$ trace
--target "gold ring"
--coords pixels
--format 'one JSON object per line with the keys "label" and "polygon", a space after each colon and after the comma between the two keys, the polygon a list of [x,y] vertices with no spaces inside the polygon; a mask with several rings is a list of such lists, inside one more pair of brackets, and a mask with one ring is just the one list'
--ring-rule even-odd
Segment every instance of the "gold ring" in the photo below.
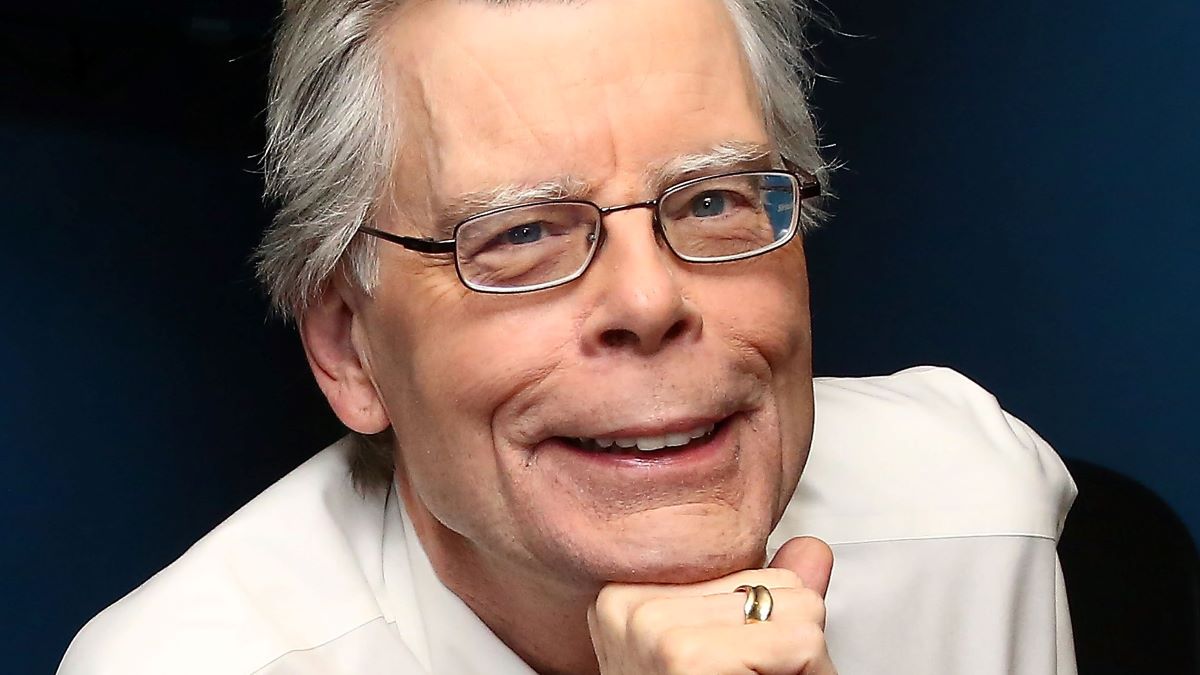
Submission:
{"label": "gold ring", "polygon": [[735,592],[746,592],[746,597],[743,609],[744,613],[744,620],[746,624],[768,621],[773,608],[773,598],[768,588],[761,585],[743,585],[736,588]]}

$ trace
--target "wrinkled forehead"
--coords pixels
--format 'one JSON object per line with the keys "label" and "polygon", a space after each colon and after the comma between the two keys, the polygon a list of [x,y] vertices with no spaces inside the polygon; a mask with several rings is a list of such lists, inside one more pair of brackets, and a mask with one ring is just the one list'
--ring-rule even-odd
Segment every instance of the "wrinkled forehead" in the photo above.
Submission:
{"label": "wrinkled forehead", "polygon": [[504,5],[472,0],[436,0],[409,5],[396,18],[385,37],[389,81],[402,112],[399,164],[409,186],[422,181],[432,199],[509,184],[533,183],[563,176],[602,186],[615,177],[640,174],[673,158],[727,143],[767,143],[765,125],[735,26],[722,0],[612,0],[519,2]]}

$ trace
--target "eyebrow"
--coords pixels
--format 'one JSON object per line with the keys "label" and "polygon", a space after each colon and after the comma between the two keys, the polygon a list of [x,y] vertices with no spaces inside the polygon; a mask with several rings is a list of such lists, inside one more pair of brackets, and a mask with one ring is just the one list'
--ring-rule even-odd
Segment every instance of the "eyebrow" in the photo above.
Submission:
{"label": "eyebrow", "polygon": [[436,221],[436,235],[447,239],[451,237],[455,226],[463,220],[482,213],[497,209],[540,201],[570,199],[585,199],[592,191],[592,186],[586,181],[570,176],[563,176],[536,183],[511,184],[460,194],[449,200],[438,208]]}
{"label": "eyebrow", "polygon": [[[445,201],[437,210],[435,221],[435,238],[450,239],[456,225],[466,219],[492,210],[547,200],[587,199],[593,193],[593,185],[583,179],[566,175],[535,183],[514,183],[461,194]],[[772,167],[772,151],[769,146],[755,142],[727,141],[712,146],[704,151],[678,156],[653,166],[644,174],[646,182],[652,191],[659,192],[686,179],[700,175],[745,170],[768,169]]]}
{"label": "eyebrow", "polygon": [[720,173],[747,170],[765,170],[773,167],[772,149],[766,145],[758,143],[738,141],[728,141],[714,145],[705,151],[676,157],[651,168],[648,174],[648,183],[656,189],[660,191],[684,180],[704,174]]}

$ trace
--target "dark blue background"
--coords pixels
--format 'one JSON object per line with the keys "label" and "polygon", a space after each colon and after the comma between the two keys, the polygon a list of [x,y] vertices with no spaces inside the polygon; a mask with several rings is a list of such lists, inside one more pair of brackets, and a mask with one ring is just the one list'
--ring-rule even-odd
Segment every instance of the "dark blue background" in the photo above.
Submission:
{"label": "dark blue background", "polygon": [[[266,219],[253,155],[260,146],[264,48],[271,4],[127,1],[0,9],[0,192],[5,246],[0,247],[0,407],[1,649],[10,672],[51,672],[72,635],[87,618],[140,583],[266,485],[337,436],[289,328],[265,321],[265,306],[246,261]],[[1036,427],[1061,453],[1117,468],[1157,490],[1200,533],[1199,461],[1191,427],[1195,398],[1187,389],[1200,373],[1197,297],[1200,256],[1197,123],[1200,5],[1193,0],[1132,5],[1113,2],[965,3],[942,0],[919,4],[830,2],[847,37],[821,36],[821,69],[840,81],[822,81],[815,96],[825,131],[846,166],[836,177],[835,221],[809,239],[818,374],[879,374],[919,363],[951,364],[996,393],[1003,405]]]}

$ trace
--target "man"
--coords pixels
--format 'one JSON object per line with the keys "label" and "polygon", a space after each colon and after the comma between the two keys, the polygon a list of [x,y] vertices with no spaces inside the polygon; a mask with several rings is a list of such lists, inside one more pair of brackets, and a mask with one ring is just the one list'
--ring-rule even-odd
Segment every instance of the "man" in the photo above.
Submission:
{"label": "man", "polygon": [[813,382],[802,227],[811,219],[822,173],[796,50],[800,34],[790,3],[746,0],[603,0],[524,2],[469,0],[302,0],[288,4],[276,54],[270,115],[269,182],[281,212],[262,249],[261,273],[278,304],[296,318],[313,373],[339,419],[356,434],[317,456],[251,503],[154,579],[91,622],[72,645],[59,672],[77,673],[1072,673],[1070,631],[1053,547],[1074,488],[1051,449],[977,387],[947,370],[924,368],[887,377]]}

